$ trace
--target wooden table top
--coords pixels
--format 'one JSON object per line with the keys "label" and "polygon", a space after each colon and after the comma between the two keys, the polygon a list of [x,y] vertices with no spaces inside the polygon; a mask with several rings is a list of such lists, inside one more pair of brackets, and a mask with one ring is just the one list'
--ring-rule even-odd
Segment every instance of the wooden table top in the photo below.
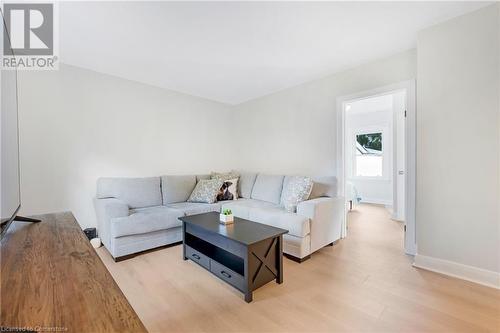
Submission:
{"label": "wooden table top", "polygon": [[242,244],[249,245],[259,242],[263,240],[288,233],[288,230],[275,227],[236,217],[234,217],[234,223],[232,224],[224,225],[219,222],[219,213],[214,212],[200,214],[187,216],[178,218],[182,221],[202,228],[207,231],[218,234]]}
{"label": "wooden table top", "polygon": [[38,331],[48,327],[53,332],[148,332],[89,242],[72,214],[68,212],[35,216],[43,221],[39,223],[13,222],[1,242],[1,272],[0,327],[16,327]]}

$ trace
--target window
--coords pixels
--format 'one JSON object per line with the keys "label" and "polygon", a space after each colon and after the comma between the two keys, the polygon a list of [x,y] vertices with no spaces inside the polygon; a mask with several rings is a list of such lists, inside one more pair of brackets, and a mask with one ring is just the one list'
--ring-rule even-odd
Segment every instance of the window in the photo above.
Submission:
{"label": "window", "polygon": [[383,177],[383,141],[382,132],[375,133],[357,134],[356,139],[355,176],[362,177]]}

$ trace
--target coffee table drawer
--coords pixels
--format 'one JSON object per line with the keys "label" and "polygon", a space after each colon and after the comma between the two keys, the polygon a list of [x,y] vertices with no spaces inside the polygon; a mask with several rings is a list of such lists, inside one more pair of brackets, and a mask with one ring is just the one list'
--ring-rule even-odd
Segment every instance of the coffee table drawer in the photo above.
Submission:
{"label": "coffee table drawer", "polygon": [[228,283],[240,290],[243,291],[245,290],[245,284],[244,277],[233,271],[221,264],[214,260],[211,260],[210,267],[210,271],[217,276]]}
{"label": "coffee table drawer", "polygon": [[185,245],[186,249],[186,257],[199,264],[209,270],[210,270],[210,258],[206,256],[200,252],[194,249],[187,245]]}

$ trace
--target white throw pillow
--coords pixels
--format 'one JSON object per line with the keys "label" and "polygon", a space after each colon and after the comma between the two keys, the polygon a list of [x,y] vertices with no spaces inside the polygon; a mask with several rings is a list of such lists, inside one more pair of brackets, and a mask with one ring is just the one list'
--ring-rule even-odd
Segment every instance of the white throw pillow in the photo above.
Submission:
{"label": "white throw pillow", "polygon": [[222,185],[218,193],[217,197],[217,201],[221,201],[234,200],[238,199],[237,190],[238,177],[233,179],[225,180]]}
{"label": "white throw pillow", "polygon": [[296,212],[298,203],[299,203],[308,199],[311,193],[313,185],[313,182],[311,178],[303,176],[291,176],[285,186],[282,193],[281,200],[281,206],[283,206],[287,212],[291,212],[292,213]]}
{"label": "white throw pillow", "polygon": [[219,179],[201,179],[196,185],[187,202],[210,203],[215,203],[217,196],[222,185],[223,181]]}
{"label": "white throw pillow", "polygon": [[232,171],[227,173],[221,173],[211,172],[211,179],[219,179],[224,181],[217,196],[217,201],[221,201],[234,200],[238,199],[238,194],[237,185],[239,178],[239,176],[236,172]]}

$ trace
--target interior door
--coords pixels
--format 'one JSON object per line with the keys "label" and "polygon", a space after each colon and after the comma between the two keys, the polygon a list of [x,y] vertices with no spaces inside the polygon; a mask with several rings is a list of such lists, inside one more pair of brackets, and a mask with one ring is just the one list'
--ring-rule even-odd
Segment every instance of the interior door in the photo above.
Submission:
{"label": "interior door", "polygon": [[395,165],[395,184],[394,188],[395,192],[394,199],[394,205],[395,209],[393,218],[400,221],[405,221],[406,201],[406,125],[406,91],[400,91],[402,92],[395,93],[393,97],[395,117],[396,141],[395,139],[396,153],[394,167]]}

